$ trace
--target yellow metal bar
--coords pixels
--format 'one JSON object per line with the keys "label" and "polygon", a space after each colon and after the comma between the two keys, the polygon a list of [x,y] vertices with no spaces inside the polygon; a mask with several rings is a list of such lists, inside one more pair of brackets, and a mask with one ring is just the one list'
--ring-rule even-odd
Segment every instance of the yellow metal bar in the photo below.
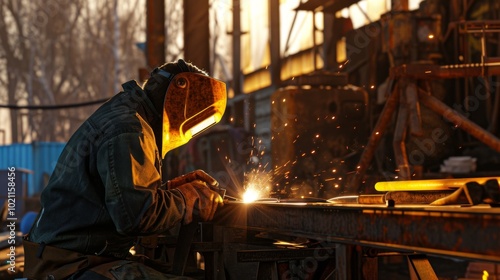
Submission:
{"label": "yellow metal bar", "polygon": [[484,184],[488,180],[493,179],[500,180],[500,177],[478,177],[474,178],[464,178],[442,179],[417,180],[397,181],[389,181],[377,182],[375,185],[375,189],[378,191],[418,191],[441,190],[446,190],[455,189],[460,187],[464,185],[468,182],[474,181],[480,184]]}

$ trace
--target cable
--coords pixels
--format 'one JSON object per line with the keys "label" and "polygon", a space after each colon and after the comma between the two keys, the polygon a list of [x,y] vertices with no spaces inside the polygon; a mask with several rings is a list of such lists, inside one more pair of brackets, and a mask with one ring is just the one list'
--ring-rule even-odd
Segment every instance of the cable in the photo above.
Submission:
{"label": "cable", "polygon": [[4,104],[0,104],[0,108],[6,108],[16,110],[22,109],[37,110],[52,110],[70,108],[87,106],[94,105],[106,102],[110,98],[105,98],[87,102],[70,104],[50,105],[18,105]]}

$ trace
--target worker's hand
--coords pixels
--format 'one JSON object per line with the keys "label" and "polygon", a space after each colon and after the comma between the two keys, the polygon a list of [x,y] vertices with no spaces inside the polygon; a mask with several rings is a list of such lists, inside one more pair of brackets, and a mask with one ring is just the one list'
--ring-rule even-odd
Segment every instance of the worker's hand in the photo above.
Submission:
{"label": "worker's hand", "polygon": [[199,216],[202,221],[209,221],[213,219],[215,213],[218,206],[223,204],[223,200],[221,196],[216,192],[209,188],[205,182],[200,180],[194,180],[194,181],[178,186],[176,189],[180,191],[184,197],[185,203],[185,213],[184,215],[183,224],[187,224],[191,223],[193,219],[193,215]]}
{"label": "worker's hand", "polygon": [[182,185],[198,180],[205,182],[209,187],[217,189],[219,185],[219,183],[212,177],[202,170],[196,170],[181,176],[168,181],[167,184],[168,189],[174,189]]}

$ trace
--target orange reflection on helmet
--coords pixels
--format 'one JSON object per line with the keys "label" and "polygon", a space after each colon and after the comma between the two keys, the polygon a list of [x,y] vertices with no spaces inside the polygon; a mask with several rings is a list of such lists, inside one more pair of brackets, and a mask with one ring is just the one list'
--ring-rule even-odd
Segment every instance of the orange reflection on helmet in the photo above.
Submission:
{"label": "orange reflection on helmet", "polygon": [[163,131],[162,158],[169,151],[187,143],[193,137],[217,123],[221,120],[225,110],[227,101],[226,87],[225,83],[221,81],[202,74],[187,72],[183,72],[176,75],[170,83],[165,97],[163,109]]}

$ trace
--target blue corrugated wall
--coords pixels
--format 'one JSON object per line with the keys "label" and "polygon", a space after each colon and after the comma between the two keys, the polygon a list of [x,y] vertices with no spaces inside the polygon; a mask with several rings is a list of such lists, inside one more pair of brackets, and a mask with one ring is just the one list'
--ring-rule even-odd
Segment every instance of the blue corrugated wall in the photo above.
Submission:
{"label": "blue corrugated wall", "polygon": [[54,169],[58,158],[64,147],[65,143],[53,142],[34,142],[29,144],[22,143],[0,146],[0,169],[6,169],[9,167],[16,167],[16,169],[26,169],[31,171],[32,173],[28,175],[27,195],[31,196],[41,192],[48,178]]}

